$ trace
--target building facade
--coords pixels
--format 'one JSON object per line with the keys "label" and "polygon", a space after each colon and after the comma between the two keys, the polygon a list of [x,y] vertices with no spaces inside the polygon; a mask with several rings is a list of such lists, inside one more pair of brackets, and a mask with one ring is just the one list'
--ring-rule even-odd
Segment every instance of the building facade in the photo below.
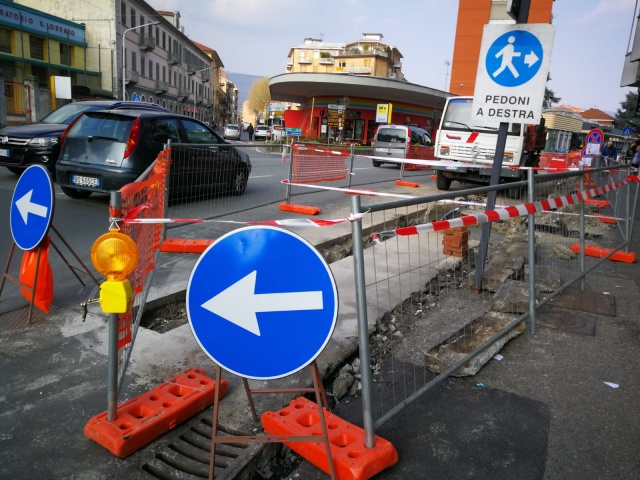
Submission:
{"label": "building facade", "polygon": [[[507,0],[459,0],[458,14],[449,88],[450,92],[456,95],[473,95],[474,91],[484,24],[516,23],[507,13]],[[551,23],[553,0],[530,0],[528,23]]]}
{"label": "building facade", "polygon": [[49,0],[17,0],[16,3],[51,14],[55,14],[77,24],[85,24],[86,59],[87,65],[102,73],[100,89],[110,91],[114,98],[151,102],[164,106],[172,111],[208,121],[214,117],[214,90],[211,86],[211,72],[216,66],[214,61],[184,34],[179,12],[158,12],[142,0],[102,0],[99,5],[78,0],[53,1]]}
{"label": "building facade", "polygon": [[306,38],[303,44],[291,48],[288,57],[286,68],[286,73],[335,73],[392,78],[404,81],[404,76],[402,72],[402,55],[397,48],[382,42],[383,35],[378,33],[364,33],[362,39],[348,43],[334,43],[324,42],[320,39]]}
{"label": "building facade", "polygon": [[[26,121],[35,121],[52,109],[52,99],[49,94],[43,103],[48,104],[41,107],[37,104],[40,99],[31,98],[39,94],[28,85],[42,86],[43,92],[51,88],[51,76],[70,77],[72,87],[84,87],[84,91],[91,90],[96,91],[101,88],[102,74],[88,59],[88,53],[86,45],[86,26],[12,2],[0,0],[0,68],[5,86],[6,108],[8,116],[23,114]],[[35,115],[26,115],[27,111]]]}

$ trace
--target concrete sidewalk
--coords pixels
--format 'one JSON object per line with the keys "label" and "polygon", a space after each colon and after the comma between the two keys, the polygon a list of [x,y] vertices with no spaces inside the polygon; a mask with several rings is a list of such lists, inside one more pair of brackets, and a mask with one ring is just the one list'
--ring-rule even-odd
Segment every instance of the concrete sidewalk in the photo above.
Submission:
{"label": "concrete sidewalk", "polygon": [[[640,305],[640,265],[609,262],[588,280],[588,289],[613,293],[617,301],[616,317],[598,317],[596,337],[586,337],[541,327],[536,335],[524,334],[503,348],[504,361],[491,361],[475,377],[448,380],[375,432],[393,443],[401,456],[397,465],[375,478],[582,479],[633,479],[640,477],[640,391],[637,373],[640,362],[640,331],[638,312]],[[61,294],[49,315],[38,314],[30,326],[25,324],[25,309],[0,314],[1,365],[3,382],[0,398],[0,479],[52,478],[105,479],[116,478],[153,479],[149,465],[176,445],[211,422],[211,408],[122,461],[82,435],[88,419],[106,409],[106,318],[93,312],[83,324],[79,302],[97,295],[94,287]],[[121,401],[137,396],[187,368],[197,367],[214,376],[214,365],[197,344],[187,324],[163,334],[140,328]],[[331,265],[340,294],[339,326],[318,360],[321,373],[332,371],[358,350],[352,258],[346,258]],[[148,303],[151,307],[182,299],[196,255],[162,255]],[[240,379],[224,373],[230,383],[229,392],[221,404],[221,425],[249,434],[256,434]],[[247,478],[267,460],[255,446],[235,450],[226,467],[216,468],[216,478]],[[315,246],[326,246],[351,234],[349,223],[332,227],[306,230],[302,236]],[[357,397],[337,405],[333,413],[359,426],[362,422],[361,399]],[[303,460],[291,479],[328,478]],[[288,403],[286,398],[270,395],[259,398],[259,410],[276,410]],[[268,387],[289,387],[309,384],[307,370]],[[349,212],[345,207],[322,213],[324,218],[346,218]],[[636,221],[633,246],[639,245],[640,222]],[[604,385],[605,380],[621,385],[616,390]],[[404,300],[397,291],[390,304]],[[376,385],[380,392],[384,398],[384,385]],[[179,478],[198,478],[194,473]],[[262,382],[250,382],[257,388]]]}

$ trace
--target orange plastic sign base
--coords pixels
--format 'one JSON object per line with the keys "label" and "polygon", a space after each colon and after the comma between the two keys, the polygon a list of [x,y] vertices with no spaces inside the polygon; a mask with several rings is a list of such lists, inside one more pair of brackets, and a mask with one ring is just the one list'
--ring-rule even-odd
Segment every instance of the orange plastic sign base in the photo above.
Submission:
{"label": "orange plastic sign base", "polygon": [[[84,428],[84,435],[101,445],[120,458],[125,458],[173,428],[202,411],[213,403],[217,382],[205,375],[203,370],[190,368],[148,392],[130,400],[117,407],[117,419],[112,422],[107,421],[107,411],[92,417]],[[223,379],[220,383],[220,399],[226,394],[228,382]]]}
{"label": "orange plastic sign base", "polygon": [[[629,252],[617,251],[609,257],[609,260],[617,261],[627,263],[634,263],[636,259],[636,252]],[[585,255],[602,258],[608,255],[613,250],[606,248],[590,245],[585,245]],[[568,248],[575,253],[580,254],[580,243],[575,243]]]}
{"label": "orange plastic sign base", "polygon": [[[383,470],[394,465],[398,460],[398,453],[390,442],[375,435],[375,446],[369,449],[365,447],[365,434],[363,429],[341,419],[335,415],[323,409],[328,432],[331,453],[337,478],[341,480],[362,480],[369,479]],[[265,412],[261,418],[264,431],[273,436],[290,435],[310,436],[322,434],[318,405],[302,396],[291,401],[289,406],[275,412]],[[321,441],[316,443],[283,442],[290,448],[326,473],[330,473],[325,443]]]}
{"label": "orange plastic sign base", "polygon": [[169,238],[164,240],[161,246],[161,252],[182,253],[202,253],[212,244],[214,240],[198,240],[200,239],[193,240],[174,238]]}
{"label": "orange plastic sign base", "polygon": [[282,211],[305,214],[308,215],[318,215],[322,210],[318,207],[298,205],[294,204],[280,203],[278,208]]}

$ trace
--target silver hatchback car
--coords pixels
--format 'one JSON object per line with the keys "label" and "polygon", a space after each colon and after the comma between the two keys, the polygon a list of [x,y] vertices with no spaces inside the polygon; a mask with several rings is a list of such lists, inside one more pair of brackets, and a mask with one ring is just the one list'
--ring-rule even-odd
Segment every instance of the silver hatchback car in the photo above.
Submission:
{"label": "silver hatchback car", "polygon": [[229,124],[225,127],[223,135],[225,139],[231,139],[240,140],[242,130],[241,130],[240,126],[239,126],[235,124]]}

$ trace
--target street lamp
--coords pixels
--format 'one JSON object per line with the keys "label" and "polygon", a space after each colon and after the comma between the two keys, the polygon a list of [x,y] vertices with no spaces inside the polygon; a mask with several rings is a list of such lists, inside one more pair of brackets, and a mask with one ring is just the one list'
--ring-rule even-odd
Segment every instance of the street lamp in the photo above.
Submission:
{"label": "street lamp", "polygon": [[[196,111],[197,91],[197,84],[195,89],[194,96],[194,101],[193,118],[197,117],[196,116]],[[216,69],[219,67],[215,66],[210,66],[203,69],[196,71],[195,73],[196,77],[198,73],[203,72],[209,70]],[[214,110],[215,108],[215,100],[214,102]]]}
{"label": "street lamp", "polygon": [[445,60],[446,70],[445,79],[445,83],[444,90],[446,93],[447,89],[448,79],[450,62],[447,60]]}
{"label": "street lamp", "polygon": [[126,70],[125,47],[125,43],[126,33],[132,30],[143,28],[150,25],[157,25],[161,22],[155,21],[157,22],[152,22],[141,25],[134,27],[129,28],[124,31],[122,35],[122,101],[126,100]]}

